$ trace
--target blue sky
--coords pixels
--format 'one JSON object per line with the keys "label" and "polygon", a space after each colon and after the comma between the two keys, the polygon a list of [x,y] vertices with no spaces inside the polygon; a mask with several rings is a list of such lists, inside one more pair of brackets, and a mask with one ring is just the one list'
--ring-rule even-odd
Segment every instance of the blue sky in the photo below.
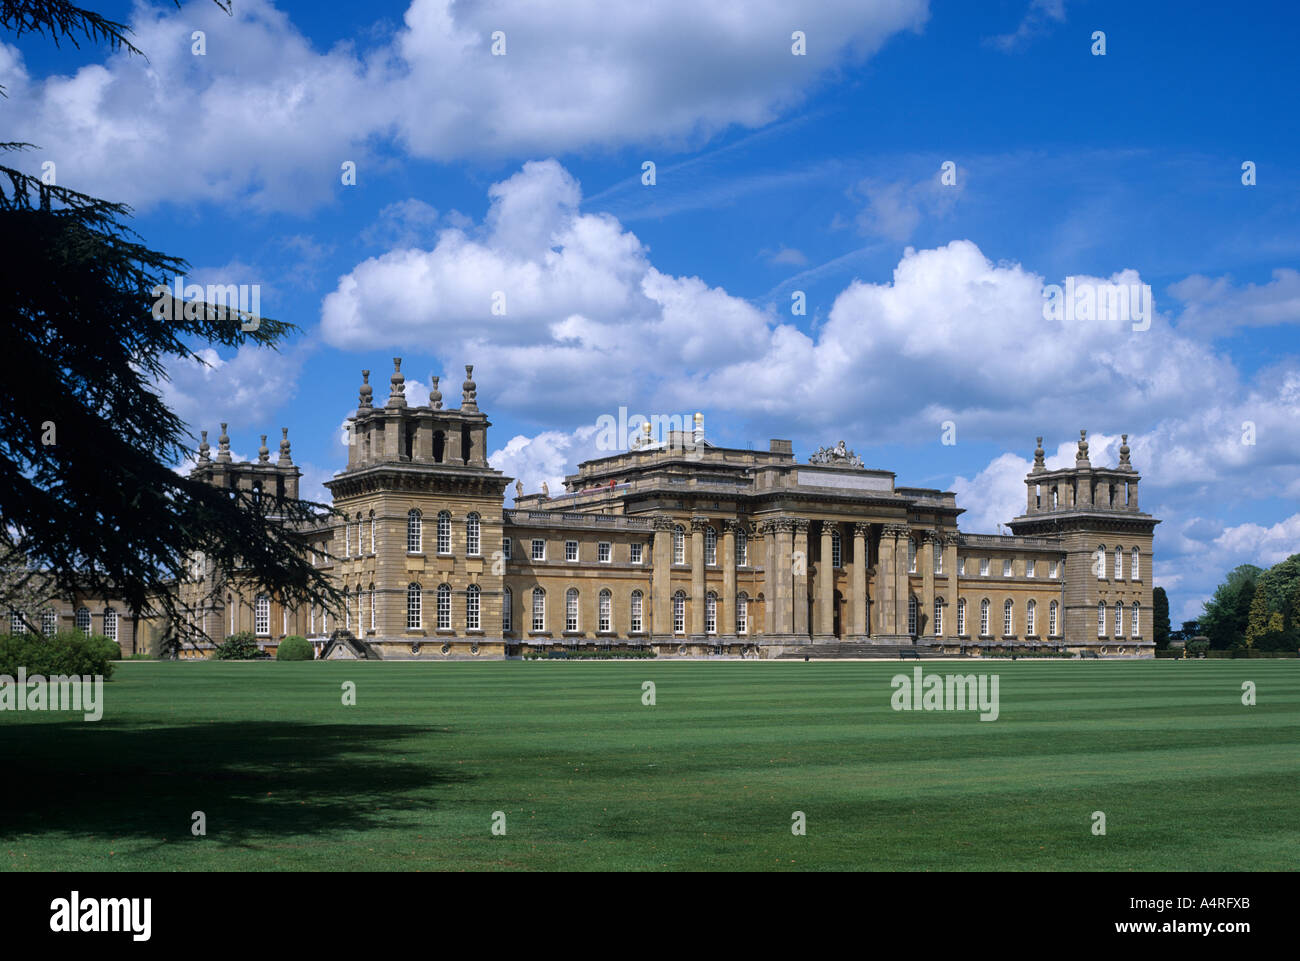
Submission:
{"label": "blue sky", "polygon": [[[446,400],[457,404],[464,363],[475,363],[480,405],[492,415],[492,463],[534,490],[593,455],[599,415],[704,412],[710,440],[740,447],[788,436],[800,457],[840,439],[906,484],[957,490],[967,531],[991,531],[1023,507],[1023,477],[1040,433],[1051,457],[1070,458],[1079,428],[1090,429],[1094,463],[1114,463],[1121,432],[1128,432],[1147,510],[1159,516],[1154,566],[1177,620],[1193,616],[1226,570],[1241,562],[1271,563],[1300,549],[1300,204],[1294,9],[1281,3],[1242,6],[1054,0],[663,4],[374,2],[369,4],[236,2],[234,18],[207,3],[95,6],[132,25],[149,61],[30,38],[0,43],[0,118],[8,137],[39,144],[21,163],[34,171],[53,159],[60,183],[131,203],[147,243],[190,260],[192,281],[261,284],[263,311],[302,328],[284,350],[213,354],[213,368],[176,368],[167,395],[196,431],[228,420],[235,452],[254,457],[259,435],[286,425],[311,492],[344,463],[340,424],[355,405],[361,368],[370,368],[379,400],[398,354],[417,400],[437,373]],[[1070,277],[1150,285],[1156,316],[1145,330],[1111,320],[1051,323],[1041,315],[1042,288]],[[341,184],[340,163],[357,163],[357,185]],[[492,31],[505,32],[505,56],[491,55]],[[806,56],[791,54],[794,30],[806,33]],[[807,315],[791,314],[792,292],[805,293]],[[506,293],[505,317],[488,308],[496,290]],[[957,444],[940,443],[945,421],[956,425]],[[656,164],[656,184],[641,183],[643,162]],[[206,54],[193,54],[193,30],[204,30]],[[943,163],[956,164],[956,184],[940,182]],[[1106,55],[1092,54],[1096,30],[1105,31]],[[1242,184],[1244,161],[1255,163],[1256,184]]]}

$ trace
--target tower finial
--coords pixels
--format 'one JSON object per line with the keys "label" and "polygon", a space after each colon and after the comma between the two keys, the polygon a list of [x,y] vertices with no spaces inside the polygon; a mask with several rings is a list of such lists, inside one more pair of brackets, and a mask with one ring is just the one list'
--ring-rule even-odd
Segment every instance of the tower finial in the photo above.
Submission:
{"label": "tower finial", "polygon": [[401,408],[406,406],[405,391],[405,379],[400,367],[403,358],[393,357],[394,371],[390,378],[390,396],[386,404],[387,408]]}
{"label": "tower finial", "polygon": [[267,435],[260,435],[261,441],[259,449],[259,463],[269,463],[269,450],[266,444]]}
{"label": "tower finial", "polygon": [[1087,431],[1081,428],[1076,457],[1076,467],[1090,467],[1089,455],[1089,445],[1087,439]]}
{"label": "tower finial", "polygon": [[201,444],[199,445],[197,463],[200,466],[205,466],[210,464],[210,460],[209,456],[210,446],[207,440],[208,431],[204,430],[201,433]]}
{"label": "tower finial", "polygon": [[1037,445],[1035,451],[1035,457],[1033,466],[1033,470],[1037,472],[1045,470],[1045,452],[1042,446],[1043,437],[1039,435],[1036,439]]}
{"label": "tower finial", "polygon": [[1122,443],[1119,451],[1120,455],[1119,468],[1126,470],[1132,470],[1132,466],[1130,460],[1130,449],[1127,443],[1128,434],[1122,434]]}
{"label": "tower finial", "polygon": [[369,378],[370,372],[367,368],[362,371],[363,379],[363,383],[360,387],[358,409],[363,410],[372,409],[373,388],[369,383]]}
{"label": "tower finial", "polygon": [[279,444],[280,455],[278,462],[278,466],[285,467],[292,466],[291,453],[291,447],[288,438],[288,427],[282,427],[282,438]]}
{"label": "tower finial", "polygon": [[218,438],[219,446],[217,460],[218,462],[227,463],[231,462],[230,439],[227,432],[227,423],[221,423],[221,433]]}
{"label": "tower finial", "polygon": [[476,395],[476,384],[473,379],[473,364],[465,364],[466,378],[463,384],[463,393],[461,409],[473,412],[477,412]]}
{"label": "tower finial", "polygon": [[430,407],[435,410],[442,409],[443,396],[439,388],[439,383],[440,377],[437,375],[431,375],[432,388],[430,394]]}

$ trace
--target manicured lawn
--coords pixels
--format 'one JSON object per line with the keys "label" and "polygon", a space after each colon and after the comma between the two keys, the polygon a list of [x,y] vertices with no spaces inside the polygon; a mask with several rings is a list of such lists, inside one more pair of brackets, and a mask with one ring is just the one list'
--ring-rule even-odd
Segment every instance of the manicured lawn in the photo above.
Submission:
{"label": "manicured lawn", "polygon": [[[1001,717],[982,723],[974,713],[892,711],[890,677],[913,671],[914,663],[536,662],[450,663],[124,663],[106,686],[104,720],[88,724],[64,714],[0,713],[0,747],[5,789],[0,800],[0,867],[13,870],[461,870],[466,869],[1295,870],[1300,854],[1300,662],[1210,661],[925,663],[925,673],[998,673]],[[1257,684],[1258,706],[1241,705],[1241,684]],[[207,837],[190,835],[194,811],[206,813]],[[340,703],[345,680],[357,684],[357,706]],[[1093,811],[1106,813],[1106,837],[1091,834]],[[656,706],[641,704],[644,680],[656,682]],[[807,835],[791,835],[791,816],[806,814]],[[496,811],[506,814],[506,835],[490,832]]]}

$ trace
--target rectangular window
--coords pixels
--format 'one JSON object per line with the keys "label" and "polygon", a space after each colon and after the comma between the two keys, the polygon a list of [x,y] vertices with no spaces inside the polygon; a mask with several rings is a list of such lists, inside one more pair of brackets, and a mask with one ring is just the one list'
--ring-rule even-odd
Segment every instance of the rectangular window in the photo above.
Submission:
{"label": "rectangular window", "polygon": [[610,563],[612,558],[612,547],[610,542],[598,542],[598,562],[603,563]]}
{"label": "rectangular window", "polygon": [[643,614],[642,610],[643,596],[640,592],[634,592],[631,597],[630,614],[630,631],[634,633],[639,633],[643,631]]}
{"label": "rectangular window", "polygon": [[567,562],[574,562],[578,561],[578,542],[573,540],[565,541],[565,558]]}
{"label": "rectangular window", "polygon": [[748,606],[748,599],[746,595],[742,595],[738,598],[736,607],[737,619],[736,631],[738,635],[743,635],[747,634]]}
{"label": "rectangular window", "polygon": [[966,558],[959,556],[956,563],[956,572],[959,576],[963,576],[965,573]]}
{"label": "rectangular window", "polygon": [[989,558],[981,558],[979,570],[981,576],[989,576],[989,571],[990,562]]}
{"label": "rectangular window", "polygon": [[260,636],[267,636],[270,632],[270,604],[269,599],[264,596],[259,595],[255,601],[255,633]]}
{"label": "rectangular window", "polygon": [[1060,565],[1062,563],[1058,560],[1051,561],[1049,576],[1053,579],[1059,579],[1060,573]]}
{"label": "rectangular window", "polygon": [[965,601],[959,601],[957,611],[957,632],[959,636],[965,636],[966,632],[965,627]]}
{"label": "rectangular window", "polygon": [[532,539],[531,544],[531,559],[534,561],[545,561],[545,547],[546,543],[544,539]]}
{"label": "rectangular window", "polygon": [[1013,562],[1009,559],[1004,561],[1003,568],[1003,572],[1002,577],[1009,578],[1013,576]]}
{"label": "rectangular window", "polygon": [[507,590],[503,594],[502,615],[502,629],[503,633],[508,633],[512,632],[512,599],[513,595],[511,591]]}
{"label": "rectangular window", "polygon": [[936,574],[943,574],[943,550],[941,545],[936,544],[932,548],[934,552],[934,559],[933,572]]}
{"label": "rectangular window", "polygon": [[934,635],[938,637],[943,635],[943,601],[936,598],[934,606]]}
{"label": "rectangular window", "polygon": [[1027,578],[1032,578],[1036,577],[1036,561],[1033,559],[1026,559],[1026,568],[1025,573]]}
{"label": "rectangular window", "polygon": [[545,595],[540,591],[534,590],[533,594],[532,609],[532,630],[535,632],[545,632]]}
{"label": "rectangular window", "polygon": [[502,537],[502,552],[504,559],[509,560],[512,558],[512,540],[507,537]]}
{"label": "rectangular window", "polygon": [[635,564],[639,564],[643,563],[643,545],[640,543],[632,543],[630,546],[630,563]]}
{"label": "rectangular window", "polygon": [[833,568],[839,569],[843,567],[842,558],[842,538],[836,534],[832,539],[831,543],[832,563]]}

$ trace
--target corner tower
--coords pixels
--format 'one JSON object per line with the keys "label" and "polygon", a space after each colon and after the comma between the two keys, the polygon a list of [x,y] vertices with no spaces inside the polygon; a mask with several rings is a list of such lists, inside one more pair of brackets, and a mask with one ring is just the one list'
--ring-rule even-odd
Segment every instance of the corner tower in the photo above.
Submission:
{"label": "corner tower", "polygon": [[500,560],[504,490],[511,479],[489,466],[486,456],[489,421],[477,406],[473,367],[467,364],[460,408],[444,408],[437,377],[433,377],[428,406],[408,406],[400,358],[394,358],[389,397],[382,407],[374,406],[368,371],[364,371],[357,409],[348,424],[348,467],[325,484],[346,520],[334,522],[328,550],[349,607],[336,626],[348,628],[375,656],[391,659],[502,654],[501,611],[504,565]]}
{"label": "corner tower", "polygon": [[1111,469],[1091,466],[1086,430],[1081,430],[1074,468],[1046,469],[1041,437],[1037,438],[1034,465],[1027,477],[1027,512],[1008,523],[1014,534],[1053,537],[1060,541],[1066,558],[1063,579],[1064,635],[1070,647],[1110,647],[1121,641],[1130,648],[1134,642],[1152,644],[1152,590],[1153,532],[1158,520],[1139,509],[1138,493],[1140,477],[1130,462],[1126,434],[1122,435],[1119,464]]}

